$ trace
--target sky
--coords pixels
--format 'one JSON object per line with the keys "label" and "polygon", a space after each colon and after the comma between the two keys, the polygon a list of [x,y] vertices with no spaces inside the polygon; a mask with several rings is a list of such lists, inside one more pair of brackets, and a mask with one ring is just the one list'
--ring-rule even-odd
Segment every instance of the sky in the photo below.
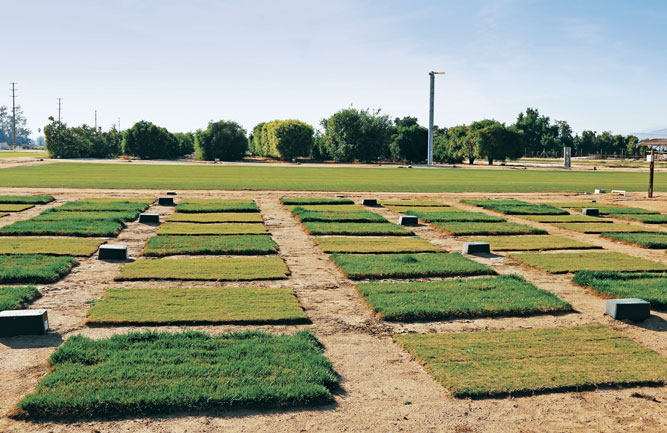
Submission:
{"label": "sky", "polygon": [[519,112],[533,106],[553,120],[567,120],[577,133],[585,129],[618,133],[642,132],[667,127],[667,86],[665,82],[667,35],[667,2],[606,0],[388,1],[209,1],[202,0],[4,1],[0,3],[3,17],[4,51],[0,82],[9,90],[0,93],[0,105],[11,105],[10,82],[17,82],[17,104],[21,105],[34,136],[58,111],[58,98],[62,98],[62,120],[70,125],[93,124],[97,109],[99,125],[106,129],[119,122],[122,130],[141,120],[149,120],[174,132],[204,129],[210,120],[235,120],[248,130],[261,121],[296,118],[318,127],[320,120],[345,107],[380,109],[392,117],[415,116],[423,126],[428,124],[429,70],[447,72],[436,77],[435,124],[448,127],[488,118],[513,124]]}

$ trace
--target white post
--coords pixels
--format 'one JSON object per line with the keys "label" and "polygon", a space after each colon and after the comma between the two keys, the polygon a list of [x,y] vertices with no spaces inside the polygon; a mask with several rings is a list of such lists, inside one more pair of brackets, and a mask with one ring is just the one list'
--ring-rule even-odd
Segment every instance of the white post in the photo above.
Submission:
{"label": "white post", "polygon": [[429,117],[428,144],[427,159],[427,165],[433,165],[433,138],[434,130],[433,132],[434,124],[434,80],[435,72],[429,72],[430,80],[430,94]]}

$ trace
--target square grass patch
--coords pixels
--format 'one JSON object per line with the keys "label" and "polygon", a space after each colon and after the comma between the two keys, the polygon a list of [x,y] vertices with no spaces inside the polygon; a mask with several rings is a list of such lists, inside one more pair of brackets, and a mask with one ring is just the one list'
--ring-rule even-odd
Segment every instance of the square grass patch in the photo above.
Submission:
{"label": "square grass patch", "polygon": [[296,209],[302,209],[306,211],[325,212],[339,212],[362,211],[367,211],[364,207],[354,204],[342,204],[334,205],[326,204],[324,205],[288,205],[287,207],[292,213]]}
{"label": "square grass patch", "polygon": [[89,309],[87,324],[92,326],[147,325],[226,324],[299,324],[309,323],[308,319],[293,293],[292,289],[286,288],[267,289],[261,288],[110,288],[104,294],[103,299]]}
{"label": "square grass patch", "polygon": [[175,207],[177,212],[190,213],[215,212],[215,213],[228,212],[259,212],[259,209],[257,205],[253,200],[239,199],[229,199],[225,200],[215,199],[185,199]]}
{"label": "square grass patch", "polygon": [[545,204],[536,204],[517,200],[510,199],[506,200],[463,200],[464,203],[472,204],[486,209],[504,213],[506,214],[523,215],[567,215],[568,212],[556,207]]}
{"label": "square grass patch", "polygon": [[282,204],[287,205],[339,205],[354,204],[354,201],[350,199],[343,199],[321,198],[288,198],[284,197],[280,199]]}
{"label": "square grass patch", "polygon": [[0,255],[11,255],[38,254],[66,256],[91,256],[99,247],[104,241],[100,239],[70,238],[49,238],[11,237],[0,237]]}
{"label": "square grass patch", "polygon": [[331,391],[338,386],[338,378],[314,334],[306,330],[293,334],[276,335],[257,331],[238,332],[212,336],[202,332],[164,333],[144,330],[97,340],[78,335],[72,336],[52,354],[49,360],[52,369],[38,384],[36,390],[18,403],[18,417],[30,419],[70,419],[125,416],[143,417],[154,414],[232,410],[247,408],[261,409],[311,406],[334,402]]}
{"label": "square grass patch", "polygon": [[183,254],[192,255],[264,255],[277,253],[277,246],[270,235],[204,235],[200,236],[160,235],[151,238],[147,243],[142,255],[149,256],[162,256]]}
{"label": "square grass patch", "polygon": [[364,210],[356,211],[310,211],[297,207],[292,212],[299,218],[301,222],[384,222],[388,221],[384,217],[376,213]]}
{"label": "square grass patch", "polygon": [[528,265],[530,265],[552,273],[562,273],[573,272],[582,270],[601,271],[663,271],[667,270],[667,266],[659,263],[616,252],[586,252],[552,253],[547,254],[534,252],[535,253],[524,253],[512,254],[509,256]]}
{"label": "square grass patch", "polygon": [[92,237],[115,237],[125,227],[123,223],[117,221],[111,220],[77,219],[69,219],[57,221],[51,221],[35,220],[29,220],[17,221],[9,225],[0,228],[0,235],[29,236],[69,236]]}
{"label": "square grass patch", "polygon": [[637,215],[641,214],[648,215],[658,215],[660,212],[645,209],[641,208],[623,207],[601,207],[599,209],[600,213],[609,215],[614,216],[620,216],[628,214]]}
{"label": "square grass patch", "polygon": [[434,222],[432,225],[448,234],[457,236],[468,235],[507,235],[530,234],[548,234],[545,230],[519,224],[507,222],[500,222],[496,223],[492,222]]}
{"label": "square grass patch", "polygon": [[428,372],[457,398],[531,394],[535,393],[572,391],[612,385],[631,385],[662,384],[667,378],[667,364],[662,356],[614,330],[601,324],[582,327],[431,334],[396,335],[394,339],[425,367]]}
{"label": "square grass patch", "polygon": [[459,212],[462,212],[462,209],[449,206],[445,207],[425,206],[385,206],[386,208],[396,212],[407,214],[408,212],[431,213]]}
{"label": "square grass patch", "polygon": [[407,254],[342,254],[336,253],[331,255],[334,262],[349,279],[377,279],[461,276],[472,275],[489,275],[496,274],[493,270],[484,265],[467,258],[458,253],[429,253]]}
{"label": "square grass patch", "polygon": [[152,203],[153,199],[147,200],[101,199],[87,199],[78,201],[66,203],[56,209],[62,211],[140,211],[144,211]]}
{"label": "square grass patch", "polygon": [[123,267],[117,280],[193,280],[226,281],[261,280],[284,279],[289,275],[289,271],[283,260],[279,257],[227,257],[225,258],[171,258],[138,260]]}
{"label": "square grass patch", "polygon": [[667,215],[661,214],[616,214],[612,217],[630,220],[637,221],[647,224],[667,224]]}
{"label": "square grass patch", "polygon": [[443,251],[424,239],[409,237],[367,237],[363,238],[353,237],[320,237],[314,239],[321,249],[328,253],[398,253],[421,252],[432,252]]}
{"label": "square grass patch", "polygon": [[0,283],[6,283],[10,284],[23,283],[31,284],[52,283],[59,280],[68,273],[76,264],[76,258],[69,256],[51,256],[36,254],[32,255],[0,255]]}
{"label": "square grass patch", "polygon": [[345,235],[368,236],[409,236],[415,234],[411,231],[393,223],[366,223],[344,222],[307,222],[302,224],[308,233],[315,235]]}
{"label": "square grass patch", "polygon": [[467,238],[466,241],[484,242],[489,243],[491,249],[496,251],[547,250],[582,249],[600,249],[600,247],[576,240],[565,237],[552,235],[548,236],[540,235],[524,235],[522,236],[500,236]]}
{"label": "square grass patch", "polygon": [[266,228],[263,224],[245,223],[210,223],[206,224],[192,223],[165,223],[159,228],[158,235],[226,235],[249,234],[264,234],[268,233]]}
{"label": "square grass patch", "polygon": [[497,216],[487,215],[482,213],[462,211],[458,212],[433,212],[407,211],[406,214],[416,216],[424,222],[505,222],[505,219]]}
{"label": "square grass patch", "polygon": [[21,309],[27,304],[41,297],[41,294],[35,286],[9,286],[5,287],[0,287],[0,311]]}
{"label": "square grass patch", "polygon": [[585,215],[525,215],[520,217],[532,221],[544,223],[613,223],[613,220],[598,217],[594,217]]}
{"label": "square grass patch", "polygon": [[653,232],[650,228],[634,225],[622,223],[604,224],[606,223],[553,223],[554,226],[584,233],[595,234],[606,232],[610,233],[613,232],[637,233],[646,232]]}
{"label": "square grass patch", "polygon": [[663,232],[655,232],[651,233],[601,233],[601,236],[607,238],[617,240],[625,243],[637,245],[647,248],[654,249],[667,249],[667,233]]}
{"label": "square grass patch", "polygon": [[575,274],[573,278],[574,282],[580,285],[588,288],[594,292],[607,298],[640,298],[651,303],[651,308],[660,309],[667,309],[667,275],[663,274],[639,273],[625,273],[605,271],[596,272],[590,271],[580,271]]}
{"label": "square grass patch", "polygon": [[384,206],[392,206],[396,207],[407,206],[411,207],[415,206],[422,207],[449,207],[449,205],[437,201],[427,200],[391,200],[387,201],[380,201],[380,204]]}
{"label": "square grass patch", "polygon": [[54,196],[46,195],[23,196],[17,195],[0,195],[0,203],[5,204],[28,204],[33,205],[46,204],[55,200]]}
{"label": "square grass patch", "polygon": [[184,213],[176,212],[169,217],[168,221],[173,222],[211,223],[263,223],[263,219],[260,213],[245,213],[237,212],[215,213]]}
{"label": "square grass patch", "polygon": [[141,212],[140,210],[116,211],[79,211],[75,212],[67,211],[62,211],[57,208],[46,210],[39,215],[30,219],[33,221],[54,221],[77,220],[83,219],[96,220],[106,220],[117,221],[122,223],[130,221],[136,220]]}
{"label": "square grass patch", "polygon": [[31,204],[0,204],[0,212],[20,212],[31,208],[35,206]]}
{"label": "square grass patch", "polygon": [[594,208],[598,208],[601,206],[609,207],[609,206],[599,202],[585,201],[587,202],[552,202],[542,203],[555,207],[573,209]]}

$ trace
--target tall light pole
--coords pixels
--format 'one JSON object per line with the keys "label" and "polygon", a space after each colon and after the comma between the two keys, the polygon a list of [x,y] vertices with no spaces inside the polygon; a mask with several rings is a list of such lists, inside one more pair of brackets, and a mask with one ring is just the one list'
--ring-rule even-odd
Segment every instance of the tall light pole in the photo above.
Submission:
{"label": "tall light pole", "polygon": [[436,72],[432,71],[429,72],[430,80],[430,94],[429,117],[428,146],[427,161],[428,165],[433,165],[433,138],[434,130],[433,132],[434,124],[434,94],[435,74],[445,74],[445,72]]}

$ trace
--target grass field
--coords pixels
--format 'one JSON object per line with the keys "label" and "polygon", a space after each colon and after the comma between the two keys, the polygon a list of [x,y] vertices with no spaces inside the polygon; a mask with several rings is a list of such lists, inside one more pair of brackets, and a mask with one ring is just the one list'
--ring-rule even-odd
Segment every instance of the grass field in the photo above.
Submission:
{"label": "grass field", "polygon": [[652,249],[667,249],[667,233],[663,232],[656,232],[654,233],[602,233],[601,236],[612,239],[641,246]]}
{"label": "grass field", "polygon": [[313,235],[346,235],[369,236],[375,236],[388,235],[401,236],[414,235],[412,231],[392,223],[360,223],[338,222],[307,222],[302,224],[307,232]]}
{"label": "grass field", "polygon": [[458,212],[431,212],[407,211],[406,214],[416,216],[424,222],[505,222],[505,219],[497,216],[487,215],[482,213],[462,211]]}
{"label": "grass field", "polygon": [[510,215],[566,215],[569,213],[562,209],[545,204],[535,204],[518,200],[462,200],[462,202],[475,205],[486,209],[495,211]]}
{"label": "grass field", "polygon": [[356,211],[310,211],[300,208],[295,208],[292,212],[303,222],[386,222],[386,219],[382,216],[373,212],[364,210]]}
{"label": "grass field", "polygon": [[56,208],[48,209],[35,217],[31,218],[32,221],[54,221],[77,220],[85,219],[94,220],[109,220],[121,222],[121,223],[136,220],[140,213],[140,210],[120,211],[83,211],[77,212],[65,211],[61,211]]}
{"label": "grass field", "polygon": [[506,222],[492,223],[494,222],[434,222],[432,225],[448,234],[457,236],[470,235],[508,235],[531,234],[547,234],[545,230],[519,224]]}
{"label": "grass field", "polygon": [[314,239],[321,249],[328,253],[397,253],[420,252],[435,252],[442,250],[425,240],[418,238],[404,237],[382,238],[364,237],[366,238],[350,237],[322,237]]}
{"label": "grass field", "polygon": [[667,215],[661,214],[616,214],[612,217],[642,222],[648,224],[667,224]]}
{"label": "grass field", "polygon": [[250,234],[266,234],[267,230],[265,226],[261,224],[247,223],[211,223],[207,224],[191,223],[164,223],[158,231],[158,235],[227,235]]}
{"label": "grass field", "polygon": [[438,277],[476,275],[491,275],[496,273],[485,265],[480,264],[465,257],[458,253],[430,253],[408,254],[340,254],[336,253],[331,255],[334,262],[348,278],[357,279],[415,278],[424,277]]}
{"label": "grass field", "polygon": [[0,203],[5,204],[31,204],[35,205],[40,204],[46,204],[55,200],[53,196],[47,195],[30,195],[26,196],[20,195],[0,195]]}
{"label": "grass field", "polygon": [[667,266],[649,260],[638,258],[624,254],[615,252],[589,252],[555,253],[545,254],[535,252],[529,253],[510,254],[510,257],[529,265],[534,266],[552,273],[564,273],[584,270],[599,271],[667,271]]}
{"label": "grass field", "polygon": [[79,219],[65,219],[67,220],[53,221],[27,220],[18,221],[0,228],[0,235],[33,236],[70,236],[93,237],[114,237],[124,228],[123,224],[117,221],[109,220]]}
{"label": "grass field", "polygon": [[637,273],[602,272],[580,271],[575,274],[573,278],[574,282],[582,286],[590,288],[593,291],[607,298],[640,298],[650,302],[651,308],[658,309],[667,309],[667,275],[663,274]]}
{"label": "grass field", "polygon": [[522,215],[521,218],[533,221],[545,223],[613,223],[613,221],[609,219],[597,217],[593,217],[584,215]]}
{"label": "grass field", "polygon": [[[43,187],[159,189],[197,189],[220,190],[224,189],[261,190],[353,191],[430,192],[495,192],[592,191],[596,188],[619,189],[630,191],[645,191],[647,183],[646,171],[593,171],[474,169],[459,168],[455,169],[414,168],[409,170],[401,170],[394,167],[336,167],[323,164],[317,167],[291,166],[236,166],[133,164],[108,164],[55,162],[55,163],[5,169],[0,171],[0,184],[7,187]],[[658,172],[655,176],[656,191],[667,191],[667,173]]]}
{"label": "grass field", "polygon": [[138,260],[125,266],[121,270],[118,280],[195,280],[228,281],[279,279],[286,278],[289,273],[288,268],[280,257],[232,257],[228,258],[196,258],[152,259]]}
{"label": "grass field", "polygon": [[41,294],[35,286],[9,286],[5,287],[0,287],[0,311],[9,310],[21,309],[27,304],[40,297],[41,297]]}
{"label": "grass field", "polygon": [[28,204],[0,204],[0,212],[20,212],[31,208],[35,206],[34,205]]}
{"label": "grass field", "polygon": [[51,355],[49,362],[52,367],[50,373],[39,382],[35,391],[19,402],[19,418],[48,419],[130,416],[144,417],[151,414],[164,414],[176,412],[195,412],[249,408],[268,408],[304,407],[333,402],[331,390],[338,386],[338,378],[315,336],[311,332],[303,331],[293,335],[276,335],[255,331],[225,334],[214,336],[195,331],[179,333],[160,333],[145,330],[96,340],[77,335],[71,337]]}
{"label": "grass field", "polygon": [[328,198],[290,198],[284,197],[279,200],[285,205],[337,205],[354,204],[354,201],[350,199]]}
{"label": "grass field", "polygon": [[34,254],[36,255],[0,255],[0,283],[13,284],[20,283],[35,284],[56,282],[69,272],[76,263],[75,257],[65,256],[51,256]]}
{"label": "grass field", "polygon": [[219,255],[256,255],[273,254],[277,252],[277,246],[270,235],[208,235],[196,236],[160,235],[150,238],[143,252],[144,256],[163,256],[179,254],[194,255],[198,254]]}
{"label": "grass field", "polygon": [[467,238],[466,241],[479,241],[489,243],[492,250],[501,251],[538,250],[582,249],[589,249],[602,248],[576,240],[560,236],[550,235],[552,236],[536,235],[525,235],[523,236],[502,236],[480,237]]}
{"label": "grass field", "polygon": [[261,223],[264,222],[260,213],[243,213],[239,212],[217,213],[182,213],[176,212],[169,217],[168,221],[173,222],[213,223],[242,223]]}
{"label": "grass field", "polygon": [[259,212],[259,208],[253,200],[235,199],[185,199],[175,207],[176,211],[184,213],[193,213],[212,212],[216,213],[227,212]]}
{"label": "grass field", "polygon": [[395,341],[420,362],[433,377],[458,398],[529,394],[553,391],[581,390],[606,385],[662,384],[667,378],[667,364],[662,356],[609,328],[601,325],[582,327],[435,334],[408,334],[395,336]]}
{"label": "grass field", "polygon": [[96,326],[109,325],[173,325],[196,324],[299,324],[308,323],[308,319],[293,293],[292,289],[284,288],[157,288],[109,288],[104,294],[103,299],[89,309],[87,324]]}
{"label": "grass field", "polygon": [[651,228],[641,226],[622,223],[607,224],[603,223],[553,223],[554,226],[584,233],[597,234],[605,232],[609,233],[614,232],[636,233],[647,232],[654,232]]}
{"label": "grass field", "polygon": [[0,255],[15,254],[30,254],[61,255],[72,256],[91,256],[99,247],[104,240],[98,239],[64,238],[52,238],[0,237]]}
{"label": "grass field", "polygon": [[373,310],[386,320],[399,321],[421,321],[496,316],[518,316],[555,313],[572,311],[571,305],[561,300],[553,293],[539,289],[519,276],[514,275],[486,278],[460,279],[424,282],[388,283],[358,283],[356,288]]}
{"label": "grass field", "polygon": [[0,153],[0,158],[26,158],[30,157],[39,158],[48,158],[48,152],[20,152],[8,151],[4,151]]}

